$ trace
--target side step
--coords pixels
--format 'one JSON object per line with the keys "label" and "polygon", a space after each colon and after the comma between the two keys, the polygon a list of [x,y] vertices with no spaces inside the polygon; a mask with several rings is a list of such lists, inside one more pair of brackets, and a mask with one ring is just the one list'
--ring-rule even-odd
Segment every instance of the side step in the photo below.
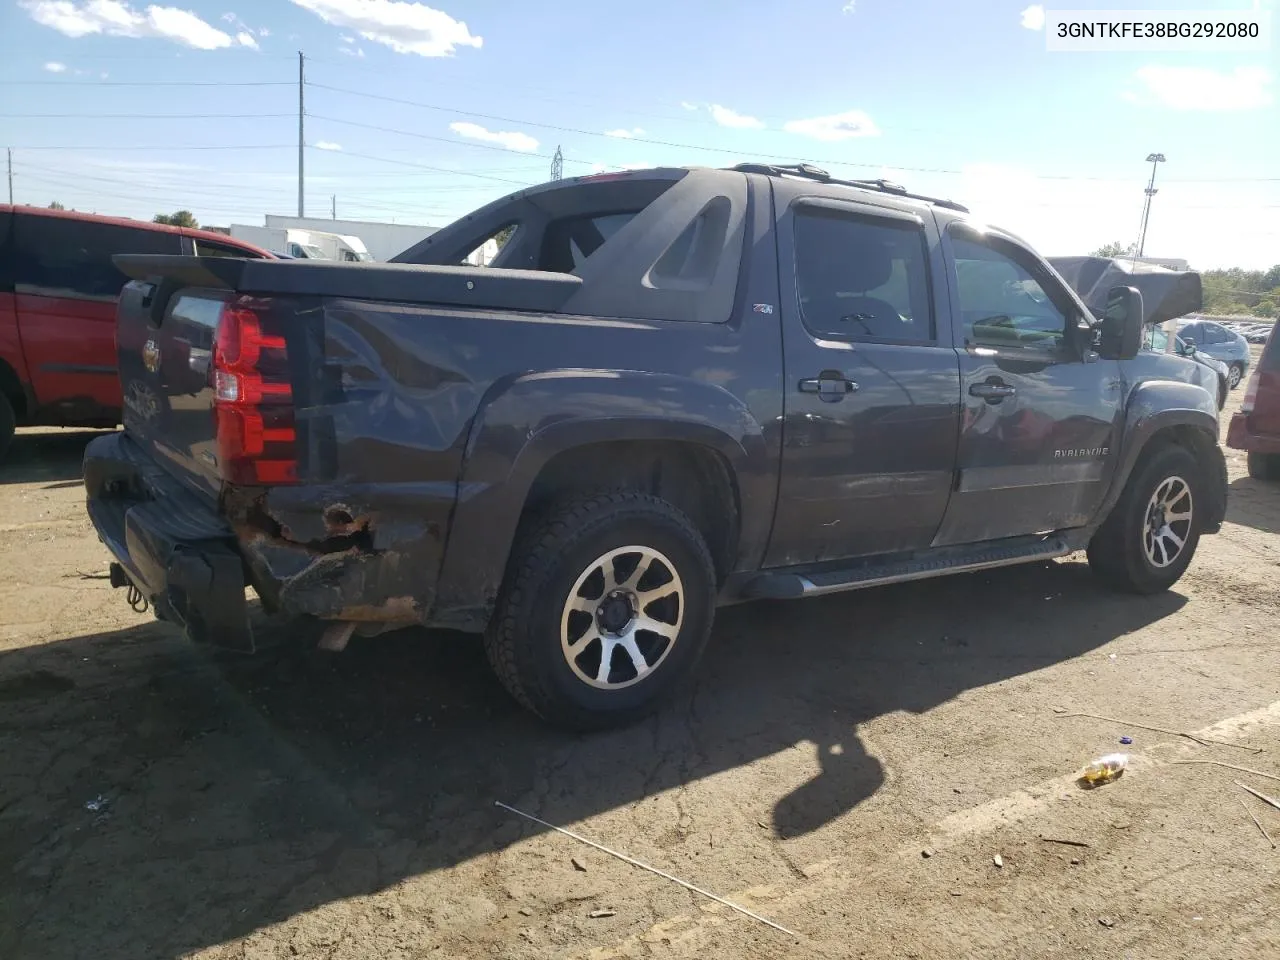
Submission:
{"label": "side step", "polygon": [[977,571],[1062,557],[1074,551],[1060,536],[1030,541],[1023,539],[1013,543],[959,551],[948,549],[907,559],[853,567],[813,569],[808,571],[784,570],[762,572],[748,581],[742,588],[741,595],[744,599],[786,599],[815,596],[929,578],[956,573]]}

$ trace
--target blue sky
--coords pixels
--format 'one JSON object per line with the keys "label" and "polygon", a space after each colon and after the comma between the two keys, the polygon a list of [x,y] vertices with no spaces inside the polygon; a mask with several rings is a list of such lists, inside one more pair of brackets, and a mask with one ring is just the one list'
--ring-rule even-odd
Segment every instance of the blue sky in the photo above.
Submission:
{"label": "blue sky", "polygon": [[[564,150],[566,176],[632,165],[725,165],[747,159],[810,160],[848,177],[886,176],[918,191],[956,198],[990,221],[1020,232],[1047,254],[1080,253],[1107,241],[1136,239],[1150,152],[1164,152],[1146,253],[1189,258],[1194,265],[1264,267],[1280,261],[1280,116],[1276,76],[1280,53],[1048,53],[1038,11],[1024,1],[870,0],[601,3],[569,0],[547,5],[495,0],[437,0],[439,8],[397,0],[178,0],[174,6],[107,0],[0,0],[0,144],[13,146],[15,199],[139,217],[187,206],[206,224],[261,223],[263,214],[296,212],[297,50],[307,60],[307,214],[324,215],[336,193],[339,216],[439,225],[520,185],[545,180],[557,144]],[[1071,0],[1069,8],[1257,9],[1260,4],[1123,0],[1109,5]]]}

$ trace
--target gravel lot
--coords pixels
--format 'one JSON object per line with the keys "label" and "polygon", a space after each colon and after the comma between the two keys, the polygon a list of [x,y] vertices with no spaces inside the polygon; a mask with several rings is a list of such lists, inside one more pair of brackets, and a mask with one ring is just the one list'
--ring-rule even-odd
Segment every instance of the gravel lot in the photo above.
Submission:
{"label": "gravel lot", "polygon": [[[1232,502],[1224,532],[1207,539],[1177,591],[1147,599],[1113,595],[1096,588],[1080,559],[787,604],[724,610],[695,689],[652,721],[622,732],[575,738],[544,729],[511,704],[488,673],[479,645],[462,636],[411,631],[360,641],[340,656],[319,654],[277,627],[278,647],[253,659],[208,654],[131,608],[105,582],[106,557],[84,515],[77,469],[87,433],[22,432],[0,476],[0,958],[728,957],[1259,957],[1280,955],[1280,857],[1249,819],[1240,797],[1279,840],[1280,813],[1245,795],[1235,778],[1280,797],[1280,782],[1181,759],[1213,759],[1280,774],[1280,489],[1247,479],[1242,455],[1228,451]],[[747,906],[797,932],[795,939],[493,806],[496,799],[572,829]],[[1132,768],[1116,783],[1088,792],[1071,782],[1081,764],[1119,747],[1120,735],[1134,737]],[[1135,726],[1138,722],[1224,742],[1208,745]],[[1126,722],[1068,716],[1082,711]]]}

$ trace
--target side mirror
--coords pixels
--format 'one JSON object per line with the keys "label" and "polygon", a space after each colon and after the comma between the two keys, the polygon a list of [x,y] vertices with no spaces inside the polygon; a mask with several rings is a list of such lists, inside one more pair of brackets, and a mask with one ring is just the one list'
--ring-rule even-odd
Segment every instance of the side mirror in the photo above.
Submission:
{"label": "side mirror", "polygon": [[1107,359],[1126,360],[1136,357],[1141,347],[1144,316],[1142,294],[1134,287],[1117,286],[1110,289],[1107,296],[1106,308],[1101,321],[1098,352],[1101,357]]}
{"label": "side mirror", "polygon": [[1184,356],[1191,357],[1195,356],[1198,349],[1194,341],[1186,341],[1182,352]]}

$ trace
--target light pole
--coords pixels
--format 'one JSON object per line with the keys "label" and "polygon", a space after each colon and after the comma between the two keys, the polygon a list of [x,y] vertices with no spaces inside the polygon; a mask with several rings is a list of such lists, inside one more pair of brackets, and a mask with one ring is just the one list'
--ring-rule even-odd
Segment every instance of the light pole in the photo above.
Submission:
{"label": "light pole", "polygon": [[1162,153],[1152,153],[1145,159],[1152,164],[1152,169],[1150,181],[1145,191],[1146,197],[1145,201],[1140,234],[1136,257],[1142,257],[1144,253],[1145,241],[1153,196],[1158,192],[1154,186],[1158,164],[1167,160]]}

